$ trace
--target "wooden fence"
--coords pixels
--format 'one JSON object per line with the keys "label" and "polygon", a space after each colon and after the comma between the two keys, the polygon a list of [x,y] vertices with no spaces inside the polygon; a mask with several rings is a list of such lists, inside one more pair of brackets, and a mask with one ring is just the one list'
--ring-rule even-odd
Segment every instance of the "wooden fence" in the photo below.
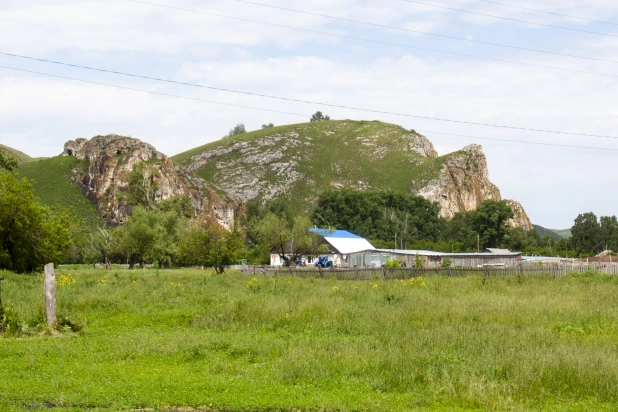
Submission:
{"label": "wooden fence", "polygon": [[608,263],[580,264],[563,263],[559,264],[543,265],[520,264],[516,266],[502,267],[487,267],[427,268],[335,268],[331,269],[258,266],[246,266],[239,268],[242,274],[252,276],[289,276],[305,278],[314,278],[346,280],[399,279],[406,279],[421,276],[443,276],[447,277],[480,276],[490,277],[499,276],[524,276],[528,277],[543,276],[550,276],[554,278],[563,277],[570,273],[582,273],[593,271],[610,275],[618,275],[618,263]]}

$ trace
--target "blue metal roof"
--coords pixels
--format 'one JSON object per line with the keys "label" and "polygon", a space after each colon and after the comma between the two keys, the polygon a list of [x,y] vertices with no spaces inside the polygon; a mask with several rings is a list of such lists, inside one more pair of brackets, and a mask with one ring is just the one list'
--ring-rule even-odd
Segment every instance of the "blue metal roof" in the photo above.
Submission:
{"label": "blue metal roof", "polygon": [[345,230],[337,230],[317,228],[311,228],[310,231],[323,237],[336,238],[359,239],[363,238],[359,236]]}

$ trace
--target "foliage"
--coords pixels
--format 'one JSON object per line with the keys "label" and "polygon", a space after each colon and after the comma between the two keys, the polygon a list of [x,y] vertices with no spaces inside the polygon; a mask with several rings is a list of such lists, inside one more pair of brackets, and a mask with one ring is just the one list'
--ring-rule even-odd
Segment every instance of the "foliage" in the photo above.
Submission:
{"label": "foliage", "polygon": [[615,251],[618,251],[618,219],[614,216],[601,216],[599,220],[593,212],[581,214],[574,220],[574,225],[571,229],[572,236],[570,240],[571,248],[577,251],[580,255],[585,256],[595,255],[607,249]]}
{"label": "foliage", "polygon": [[310,119],[310,122],[314,122],[327,121],[331,120],[329,116],[328,115],[324,115],[321,111],[318,111],[312,115]]}
{"label": "foliage", "polygon": [[247,250],[245,255],[252,264],[269,264],[269,251],[272,246],[260,241],[260,235],[258,231],[261,222],[269,213],[285,219],[289,222],[293,221],[295,216],[290,207],[290,203],[284,199],[276,199],[263,203],[258,199],[254,199],[245,203],[241,216],[238,222],[239,226],[244,228],[246,247]]}
{"label": "foliage", "polygon": [[262,129],[265,129],[275,127],[273,123],[267,123],[269,124],[264,124],[262,125]]}
{"label": "foliage", "polygon": [[147,262],[158,262],[160,267],[169,267],[174,261],[177,256],[177,247],[182,225],[185,221],[174,211],[165,211],[157,209],[148,210],[141,206],[137,206],[125,224],[116,230],[118,251],[124,256],[131,268],[138,263],[142,266]]}
{"label": "foliage", "polygon": [[192,218],[195,214],[195,210],[191,200],[188,196],[174,196],[162,201],[161,201],[156,204],[156,208],[161,211],[166,212],[174,212],[179,216],[186,219]]}
{"label": "foliage", "polygon": [[439,236],[443,223],[439,218],[439,206],[419,196],[409,195],[383,191],[360,191],[349,189],[328,190],[321,194],[312,215],[313,223],[320,227],[332,227],[348,230],[360,236],[370,239],[379,239],[385,241],[397,239],[397,249],[403,243],[411,243],[417,240],[437,240]]}
{"label": "foliage", "polygon": [[384,263],[383,267],[388,268],[398,268],[403,266],[403,264],[402,260],[398,259],[389,259]]}
{"label": "foliage", "polygon": [[444,267],[446,268],[451,266],[453,262],[452,258],[446,257],[442,260],[442,267]]}
{"label": "foliage", "polygon": [[421,256],[417,253],[415,256],[415,267],[420,268],[424,268],[425,266],[426,258],[423,256]]}
{"label": "foliage", "polygon": [[246,129],[244,124],[243,123],[239,123],[231,129],[230,130],[227,135],[224,136],[223,139],[229,138],[231,137],[240,135],[246,133]]}
{"label": "foliage", "polygon": [[19,164],[19,162],[17,158],[3,148],[0,148],[0,172],[4,170],[5,171],[12,172],[16,170]]}
{"label": "foliage", "polygon": [[313,233],[309,230],[312,226],[310,219],[305,216],[297,216],[291,222],[286,219],[271,213],[267,215],[257,224],[255,229],[260,242],[268,247],[268,249],[278,254],[286,266],[291,266],[296,260],[304,255],[314,255],[326,252],[328,248],[325,244],[321,236]]}
{"label": "foliage", "polygon": [[591,254],[598,253],[600,246],[601,227],[595,214],[591,212],[587,213],[581,214],[575,219],[574,225],[571,230],[572,234],[571,243],[572,241],[572,247],[576,249],[581,253]]}
{"label": "foliage", "polygon": [[461,251],[477,251],[477,234],[472,226],[472,213],[468,212],[469,213],[456,213],[451,220],[446,223],[442,234],[442,238],[457,243],[461,245]]}
{"label": "foliage", "polygon": [[[488,278],[482,288],[478,277],[360,281],[349,281],[257,276],[260,288],[257,294],[247,285],[251,278],[233,272],[221,277],[208,270],[114,270],[115,275],[92,269],[68,268],[57,271],[57,277],[70,270],[78,282],[72,287],[58,289],[59,311],[89,322],[79,338],[36,337],[23,339],[0,337],[2,389],[0,393],[0,409],[17,410],[61,409],[66,411],[157,409],[249,411],[304,410],[393,411],[428,410],[437,412],[479,410],[504,411],[614,411],[618,402],[618,357],[615,350],[618,318],[615,308],[618,283],[613,277],[597,275],[556,279],[530,276],[521,284],[509,277]],[[36,322],[41,308],[40,277],[8,274],[4,293],[23,323]],[[110,276],[106,287],[94,282],[105,274]]]}
{"label": "foliage", "polygon": [[2,303],[0,300],[0,333],[5,333],[9,336],[14,336],[19,334],[22,327],[22,323],[20,318],[15,309],[11,305]]}
{"label": "foliage", "polygon": [[485,247],[495,248],[500,246],[505,240],[509,230],[506,224],[507,220],[514,217],[513,209],[504,201],[485,200],[471,215],[471,226],[474,231],[480,235],[481,245]]}
{"label": "foliage", "polygon": [[135,165],[129,176],[128,183],[127,201],[132,206],[141,206],[149,210],[153,209],[157,202],[157,197],[159,193],[159,186],[156,179],[159,177],[159,172],[155,166],[146,162],[140,162]]}
{"label": "foliage", "polygon": [[33,193],[31,184],[25,179],[18,180],[11,174],[5,173],[0,175],[0,269],[6,269],[21,272],[32,271],[37,267],[50,262],[61,263],[67,260],[68,252],[72,242],[65,216],[54,214],[48,209],[41,205]]}
{"label": "foliage", "polygon": [[203,221],[204,220],[193,220],[190,224],[187,230],[183,233],[179,243],[179,253],[181,263],[185,265],[193,265],[205,267],[211,267],[215,269],[216,273],[224,273],[226,267],[236,262],[244,250],[244,244],[240,234],[236,231],[229,232],[217,224]]}

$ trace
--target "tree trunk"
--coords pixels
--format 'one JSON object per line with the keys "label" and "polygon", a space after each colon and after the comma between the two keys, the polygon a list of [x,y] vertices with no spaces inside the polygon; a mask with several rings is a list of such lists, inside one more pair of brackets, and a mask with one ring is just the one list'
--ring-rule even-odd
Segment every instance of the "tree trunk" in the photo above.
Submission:
{"label": "tree trunk", "polygon": [[105,258],[106,271],[107,270],[111,270],[112,268],[111,263],[110,263],[108,255],[106,253]]}

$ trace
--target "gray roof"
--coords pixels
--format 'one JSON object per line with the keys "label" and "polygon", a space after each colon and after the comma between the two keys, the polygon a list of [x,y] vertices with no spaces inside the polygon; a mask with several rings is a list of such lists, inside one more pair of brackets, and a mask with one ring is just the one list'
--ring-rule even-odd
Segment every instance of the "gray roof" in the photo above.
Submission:
{"label": "gray roof", "polygon": [[506,249],[492,248],[486,248],[485,250],[490,253],[500,253],[498,254],[506,253],[510,253],[510,250]]}
{"label": "gray roof", "polygon": [[521,255],[521,252],[498,252],[490,253],[492,252],[470,253],[449,253],[433,251],[421,250],[412,250],[390,249],[376,249],[377,252],[389,253],[403,255],[409,255],[430,256],[460,257],[465,257],[484,256],[488,257],[505,256],[516,256]]}

